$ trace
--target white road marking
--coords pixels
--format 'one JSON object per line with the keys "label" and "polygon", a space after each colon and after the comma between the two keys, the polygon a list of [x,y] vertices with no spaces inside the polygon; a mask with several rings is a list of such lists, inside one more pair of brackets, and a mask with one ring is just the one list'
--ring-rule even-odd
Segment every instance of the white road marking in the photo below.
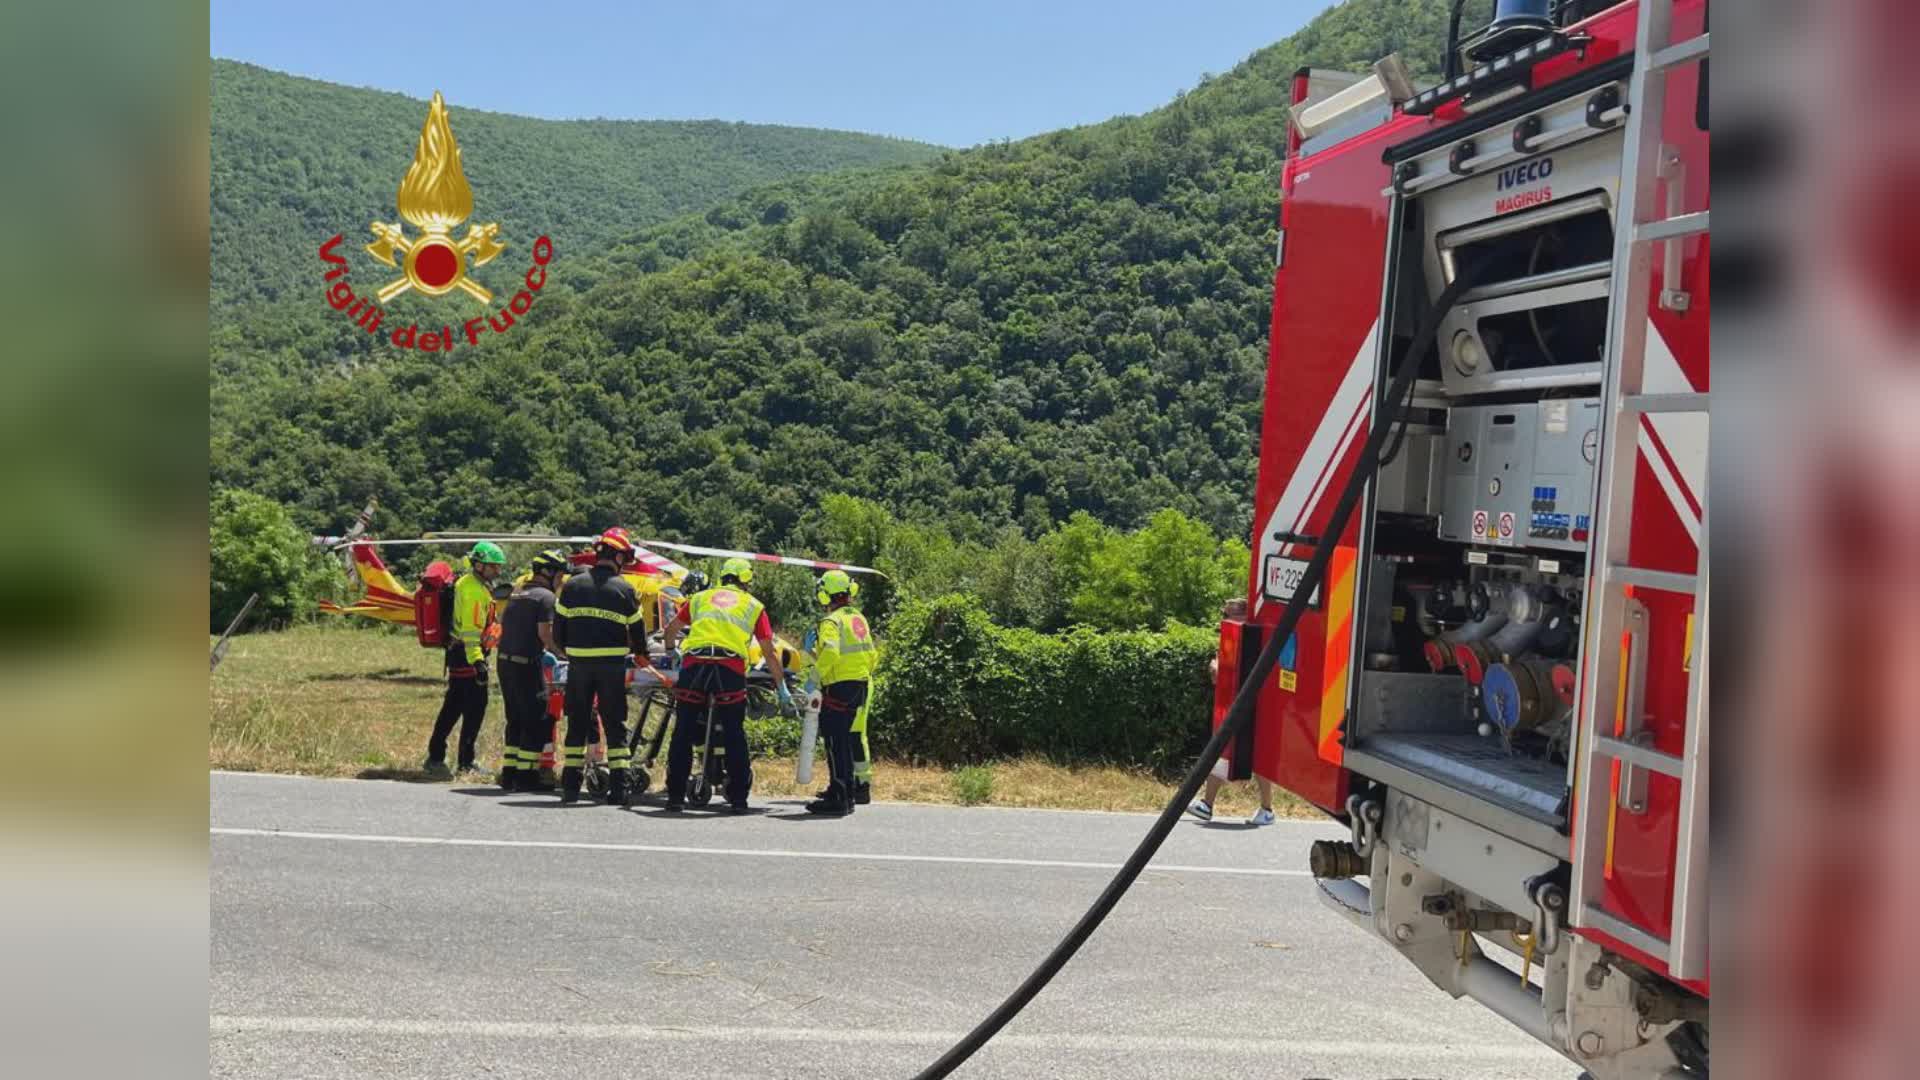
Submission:
{"label": "white road marking", "polygon": [[[1122,864],[1084,861],[771,849],[762,849],[478,838],[461,838],[318,832],[248,828],[210,827],[209,835],[432,846],[610,851],[619,852],[950,864],[1075,869],[1116,870]],[[1252,867],[1230,867],[1169,864],[1150,864],[1147,871],[1274,877],[1311,877],[1311,871]]]}
{"label": "white road marking", "polygon": [[[333,1017],[209,1015],[209,1035],[268,1034],[365,1035],[408,1037],[598,1040],[712,1043],[902,1045],[944,1047],[957,1041],[963,1032],[816,1027],[651,1026],[636,1024]],[[1348,1058],[1443,1059],[1465,1062],[1518,1061],[1565,1061],[1546,1046],[1490,1045],[1469,1039],[1456,1043],[1209,1037],[1200,1036],[1002,1032],[989,1048],[1087,1052],[1112,1051],[1265,1056],[1287,1055]]]}
{"label": "white road marking", "polygon": [[[1094,815],[1150,819],[1158,816],[1159,811],[1122,811],[1076,808],[982,805],[963,807],[967,814],[998,813],[1027,814]],[[407,784],[414,787],[431,786],[411,781],[393,780],[371,780],[355,777],[333,777],[237,770],[209,769],[209,775],[235,778],[355,784]],[[1302,826],[1331,831],[1330,836],[1345,837],[1347,829],[1330,816],[1279,817],[1269,826]],[[910,811],[930,810],[934,811],[963,809],[949,804],[908,802],[888,799],[875,799],[876,805]],[[789,800],[795,804],[805,799]]]}

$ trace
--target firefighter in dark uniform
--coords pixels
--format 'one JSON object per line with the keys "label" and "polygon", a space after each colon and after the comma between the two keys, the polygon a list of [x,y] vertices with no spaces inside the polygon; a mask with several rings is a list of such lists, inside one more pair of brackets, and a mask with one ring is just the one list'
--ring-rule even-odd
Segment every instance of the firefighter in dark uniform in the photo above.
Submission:
{"label": "firefighter in dark uniform", "polygon": [[858,588],[844,571],[834,569],[822,575],[816,597],[828,610],[816,629],[816,672],[822,695],[818,727],[827,744],[831,780],[825,795],[805,807],[809,813],[837,816],[853,814],[857,799],[856,760],[863,756],[856,747],[861,737],[854,732],[856,718],[866,703],[877,656],[875,639],[865,617],[850,604]]}
{"label": "firefighter in dark uniform", "polygon": [[675,689],[676,719],[669,748],[666,788],[669,812],[683,809],[691,769],[693,740],[704,733],[709,703],[713,706],[714,737],[722,740],[727,760],[727,799],[732,813],[746,813],[752,778],[744,725],[746,706],[746,667],[753,641],[757,639],[775,680],[776,694],[783,708],[791,708],[792,701],[764,605],[744,589],[752,578],[751,564],[737,556],[723,563],[719,586],[690,595],[663,633],[670,651],[679,626],[688,627]]}
{"label": "firefighter in dark uniform", "polygon": [[634,546],[623,528],[610,528],[595,541],[595,565],[573,576],[562,589],[556,603],[553,636],[559,652],[570,664],[565,700],[567,721],[562,778],[562,802],[577,802],[582,784],[586,745],[594,734],[596,705],[606,740],[609,777],[606,796],[609,805],[624,804],[628,787],[630,750],[626,728],[627,709],[626,680],[630,655],[637,649],[645,656],[644,624],[637,595],[621,574],[634,558]]}
{"label": "firefighter in dark uniform", "polygon": [[504,760],[497,782],[504,791],[538,791],[540,762],[547,736],[543,654],[554,649],[553,623],[557,601],[555,592],[569,564],[565,553],[555,548],[540,553],[531,562],[530,575],[513,590],[503,610],[498,672],[507,720]]}

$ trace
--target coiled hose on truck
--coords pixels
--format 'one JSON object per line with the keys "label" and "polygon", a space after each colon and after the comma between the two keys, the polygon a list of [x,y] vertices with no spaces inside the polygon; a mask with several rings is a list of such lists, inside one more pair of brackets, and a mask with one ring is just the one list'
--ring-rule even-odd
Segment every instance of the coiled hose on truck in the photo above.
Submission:
{"label": "coiled hose on truck", "polygon": [[[1298,585],[1231,704],[1225,719],[1203,748],[1194,765],[1145,836],[1083,916],[1017,988],[963,1038],[917,1075],[916,1080],[937,1080],[950,1074],[995,1036],[1052,980],[1101,924],[1149,863],[1202,785],[1225,748],[1249,722],[1259,687],[1273,668],[1282,644],[1293,634],[1310,598],[1322,583],[1338,537],[1344,532],[1377,466],[1390,431],[1405,425],[1389,422],[1373,426],[1353,472],[1338,499]],[[1428,311],[1395,368],[1392,380],[1381,400],[1392,406],[1409,402],[1421,357],[1438,331],[1442,319],[1481,272],[1484,262],[1469,267],[1444,289]]]}

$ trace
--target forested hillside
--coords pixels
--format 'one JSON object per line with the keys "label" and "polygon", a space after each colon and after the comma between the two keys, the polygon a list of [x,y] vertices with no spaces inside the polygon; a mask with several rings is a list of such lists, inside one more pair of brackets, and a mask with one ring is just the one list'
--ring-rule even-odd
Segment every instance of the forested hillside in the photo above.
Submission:
{"label": "forested hillside", "polygon": [[[452,356],[401,351],[354,333],[324,305],[311,265],[270,282],[294,302],[213,323],[212,484],[254,490],[293,508],[302,526],[337,525],[371,493],[382,496],[388,535],[429,528],[546,526],[575,531],[620,522],[645,532],[764,547],[821,542],[823,495],[855,493],[920,526],[988,544],[1011,529],[1034,538],[1078,511],[1127,529],[1172,506],[1228,537],[1246,536],[1266,349],[1275,204],[1290,74],[1302,63],[1357,71],[1392,50],[1429,75],[1443,50],[1445,0],[1352,0],[1151,114],[960,152],[881,176],[826,178],[723,196],[708,210],[640,231],[604,253],[561,247],[554,278],[524,326]],[[216,298],[252,289],[253,245],[292,243],[310,264],[313,238],[359,227],[389,201],[420,119],[420,103],[380,95],[383,119],[296,104],[304,93],[323,103],[361,93],[284,79],[287,113],[307,117],[280,137],[314,154],[273,174],[254,168],[260,201],[289,203],[221,224],[221,145],[254,144],[222,96],[258,72],[221,64],[214,84]],[[555,228],[594,212],[640,216],[667,198],[652,187],[611,192],[604,158],[568,161],[535,122],[455,114],[485,218],[522,220],[538,191],[572,193],[546,211]]]}
{"label": "forested hillside", "polygon": [[[944,151],[928,144],[847,132],[721,122],[552,121],[469,110],[452,100],[453,126],[475,194],[475,221],[499,220],[522,247],[543,232],[568,251],[586,251],[759,185],[808,173],[926,161]],[[215,311],[235,304],[313,294],[312,248],[336,231],[364,242],[370,220],[395,220],[394,198],[425,116],[426,103],[400,94],[339,86],[216,58],[211,64],[211,300]]]}

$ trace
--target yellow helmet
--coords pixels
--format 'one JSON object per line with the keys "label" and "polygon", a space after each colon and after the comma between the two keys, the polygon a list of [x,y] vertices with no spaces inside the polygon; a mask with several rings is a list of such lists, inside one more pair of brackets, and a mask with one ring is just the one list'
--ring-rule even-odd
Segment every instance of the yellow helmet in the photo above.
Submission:
{"label": "yellow helmet", "polygon": [[860,588],[845,571],[834,569],[823,574],[819,580],[816,598],[821,605],[829,604],[834,597],[842,595],[856,596]]}
{"label": "yellow helmet", "polygon": [[727,578],[732,578],[742,585],[750,584],[753,577],[753,572],[751,564],[747,559],[739,557],[733,557],[726,559],[721,568],[720,578],[724,582]]}

